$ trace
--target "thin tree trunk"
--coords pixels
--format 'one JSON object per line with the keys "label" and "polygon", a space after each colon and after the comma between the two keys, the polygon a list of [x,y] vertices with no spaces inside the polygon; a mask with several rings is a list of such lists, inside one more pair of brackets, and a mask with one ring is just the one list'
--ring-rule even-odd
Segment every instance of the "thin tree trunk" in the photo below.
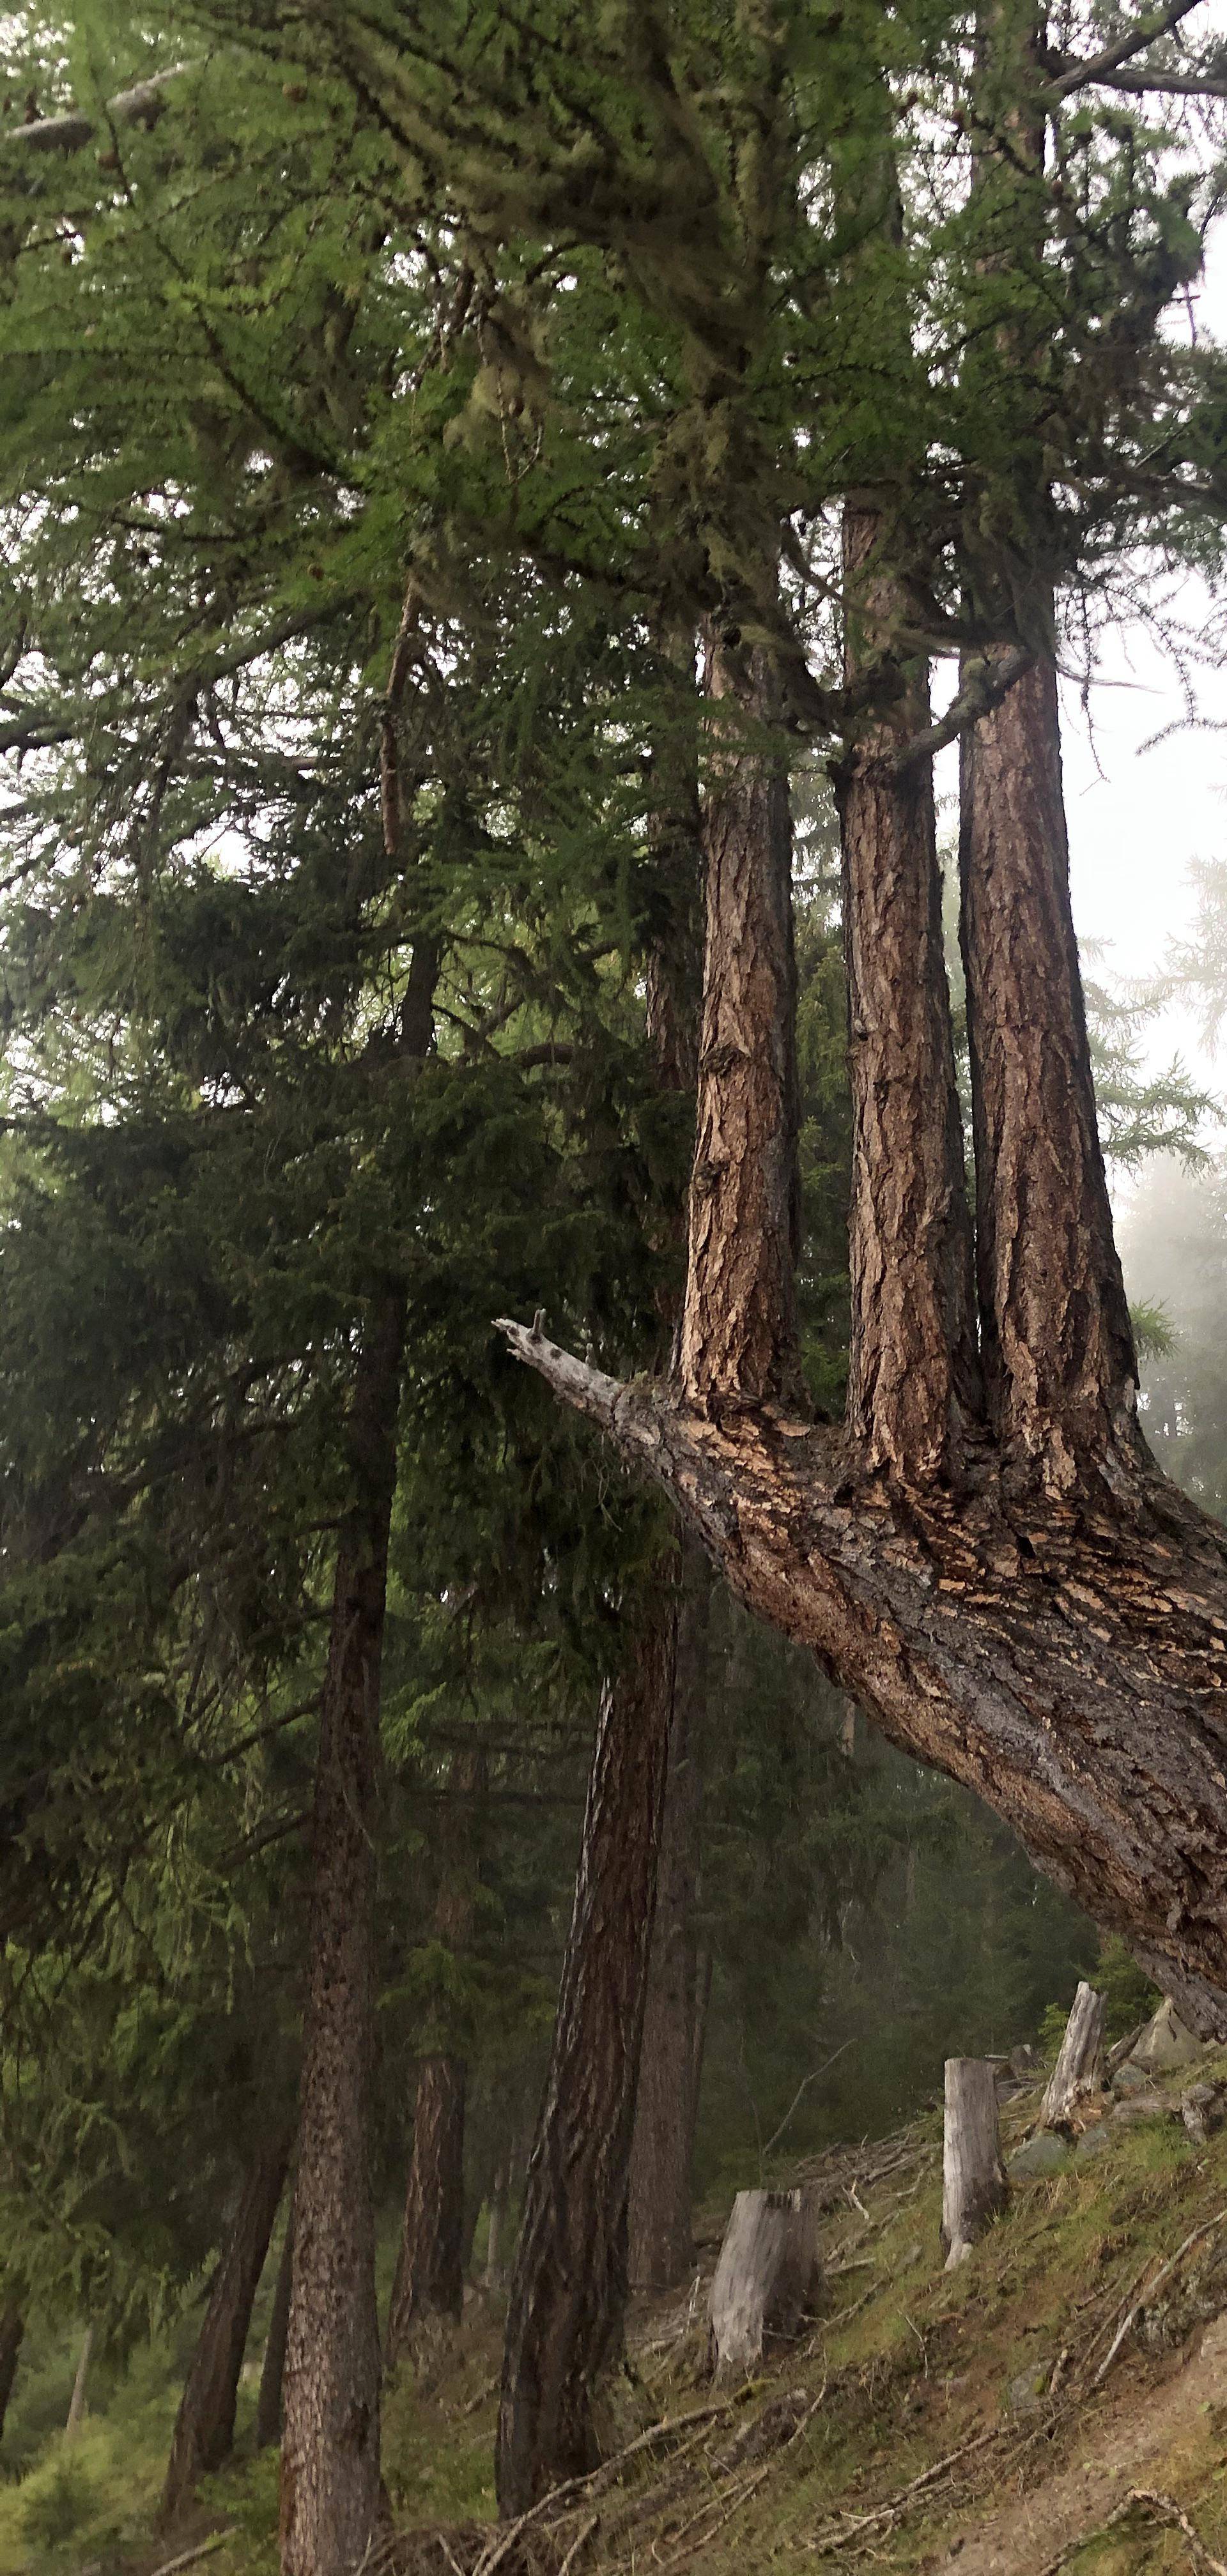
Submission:
{"label": "thin tree trunk", "polygon": [[796,1394],[799,1383],[795,1278],[799,1217],[796,1153],[798,1115],[795,1040],[796,983],[791,894],[792,843],[787,762],[783,746],[767,747],[762,736],[777,711],[773,666],[762,647],[747,654],[722,639],[711,650],[707,688],[722,729],[721,770],[706,816],[706,929],[697,1131],[690,1193],[688,1282],[681,1338],[681,1385],[687,1400],[715,1415]]}
{"label": "thin tree trunk", "polygon": [[1077,947],[1070,906],[1056,671],[1045,654],[964,738],[962,757],[962,942],[966,971],[977,1182],[978,1269],[986,1370],[994,1426],[1018,1459],[1035,1462],[1049,1491],[1070,1494],[1086,1463],[1136,1454],[1136,1363],[1099,1141]]}
{"label": "thin tree trunk", "polygon": [[156,2525],[167,2529],[190,2499],[201,2476],[220,2467],[232,2452],[238,2386],[256,2293],[285,2183],[291,2141],[283,2132],[266,2141],[254,2157],[241,2194],[229,2240],[211,2283],[205,2314],[177,2414]]}
{"label": "thin tree trunk", "polygon": [[626,2297],[627,2182],[673,1697],[677,1602],[670,1586],[630,1639],[626,1663],[603,1695],[585,1815],[578,1875],[545,2093],[527,2176],[524,2217],[510,2295],[496,2464],[500,2511],[517,2515],[559,2480],[594,2466],[597,2454],[591,2407],[593,2385],[619,2344]]}
{"label": "thin tree trunk", "polygon": [[12,2395],[25,2328],[25,2321],[22,2307],[14,2301],[0,2311],[0,2442],[2,2442],[8,2407]]}
{"label": "thin tree trunk", "polygon": [[[908,1478],[940,1472],[960,1456],[964,1428],[981,1410],[971,1234],[944,953],[931,765],[898,766],[894,756],[929,720],[927,674],[905,664],[891,704],[867,724],[837,776],[842,846],[854,1149],[849,1244],[853,1312],[847,1424],[869,1466],[893,1469]],[[889,662],[906,606],[889,566],[890,528],[879,507],[848,502],[843,529],[847,677],[851,683],[877,660]]]}
{"label": "thin tree trunk", "polygon": [[375,2231],[370,2164],[370,2092],[374,2039],[375,1852],[380,1676],[405,1314],[404,1296],[389,1289],[377,1300],[357,1367],[349,1430],[354,1496],[338,1545],[329,1659],[323,1696],[313,1826],[314,1873],[291,2300],[287,2337],[281,2477],[282,2576],[336,2576],[360,2565],[374,2532],[380,2499],[379,2440],[380,2357],[375,2289]]}
{"label": "thin tree trunk", "polygon": [[629,2183],[629,2277],[633,2287],[668,2288],[687,2276],[693,2259],[690,2178],[696,2112],[698,1968],[695,1916],[699,1852],[702,1729],[706,1691],[711,1576],[705,1560],[692,1547],[687,1553],[678,1630],[676,1680],[658,1873],[656,1908],[641,2051]]}
{"label": "thin tree trunk", "polygon": [[483,2284],[488,2292],[495,2290],[501,2285],[504,2242],[509,2208],[510,2186],[510,2158],[505,2158],[496,2170],[490,2192],[488,2234]]}
{"label": "thin tree trunk", "polygon": [[96,2329],[92,2323],[86,2327],[71,2396],[64,2437],[66,2442],[74,2442],[85,2414],[85,2394]]}
{"label": "thin tree trunk", "polygon": [[460,2320],[463,2304],[464,2195],[463,2188],[464,2132],[467,2067],[463,2056],[431,2055],[420,2060],[414,2113],[413,2140],[397,2277],[389,2310],[385,2356],[390,2367],[404,2356],[416,2328],[433,2319]]}
{"label": "thin tree trunk", "polygon": [[294,2218],[291,2204],[278,2270],[261,2369],[255,2420],[255,2449],[259,2451],[280,2443],[282,2428],[283,2385],[292,2282]]}
{"label": "thin tree trunk", "polygon": [[[282,2576],[338,2576],[361,2565],[372,2540],[380,2507],[379,2412],[381,2365],[375,2283],[375,2227],[370,2159],[370,2096],[374,2049],[376,1849],[380,1691],[389,1537],[396,1482],[397,1432],[406,1320],[405,1293],[389,1285],[373,1297],[355,1375],[348,1430],[351,1499],[337,1544],[329,1652],[322,1699],[312,1832],[313,1877],[291,2292],[284,2377],[280,2520]],[[419,1068],[432,1043],[438,946],[424,939],[415,946],[397,1046],[407,1075]]]}

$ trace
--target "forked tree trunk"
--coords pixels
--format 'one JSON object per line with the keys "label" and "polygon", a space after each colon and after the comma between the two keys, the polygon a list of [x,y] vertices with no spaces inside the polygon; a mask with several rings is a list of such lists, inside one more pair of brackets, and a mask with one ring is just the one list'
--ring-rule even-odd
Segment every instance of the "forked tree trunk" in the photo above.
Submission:
{"label": "forked tree trunk", "polygon": [[798,1382],[795,1270],[799,1221],[796,1151],[798,1116],[795,1041],[796,980],[791,893],[792,846],[787,765],[781,746],[765,750],[761,734],[775,713],[776,689],[769,657],[757,646],[747,655],[721,641],[712,646],[707,683],[721,742],[720,774],[705,817],[706,919],[698,1117],[689,1206],[689,1268],[681,1341],[681,1383],[689,1402],[716,1415],[795,1394]]}
{"label": "forked tree trunk", "polygon": [[290,2139],[284,2132],[271,2136],[254,2156],[242,2190],[227,2245],[211,2282],[205,2313],[177,2415],[157,2518],[161,2531],[173,2523],[192,2496],[201,2476],[219,2468],[232,2452],[238,2387],[253,2307],[288,2169]]}
{"label": "forked tree trunk", "polygon": [[14,2302],[0,2310],[0,2442],[2,2442],[8,2407],[12,2395],[25,2328],[24,2314],[20,2305]]}
{"label": "forked tree trunk", "polygon": [[1039,2126],[1048,2129],[1067,2126],[1075,2117],[1079,2104],[1099,2089],[1103,2079],[1104,2033],[1108,1998],[1082,1980],[1078,1986],[1056,2062],[1041,2104]]}
{"label": "forked tree trunk", "polygon": [[[971,1235],[945,962],[931,767],[924,763],[900,766],[895,755],[930,720],[925,668],[904,666],[890,708],[867,724],[837,775],[842,844],[854,1150],[849,1245],[854,1324],[847,1422],[867,1465],[923,1476],[943,1471],[958,1458],[965,1428],[981,1414]],[[906,608],[890,569],[890,527],[869,499],[845,505],[843,540],[847,677],[851,683],[878,656],[889,657]]]}
{"label": "forked tree trunk", "polygon": [[691,2228],[691,2171],[700,2059],[698,1961],[695,1914],[698,1882],[702,1731],[705,1707],[711,1575],[705,1561],[692,1548],[687,1552],[678,1633],[676,1683],[657,1883],[657,1895],[637,2093],[629,2188],[629,2276],[632,2286],[660,2290],[687,2278],[693,2259]]}
{"label": "forked tree trunk", "polygon": [[406,2354],[416,2330],[432,2320],[460,2321],[463,2305],[464,2190],[463,2185],[464,2133],[467,2068],[464,2058],[433,2054],[420,2060],[415,2103],[412,2150],[397,2275],[389,2310],[385,2357],[391,2367]]}
{"label": "forked tree trunk", "polygon": [[503,2515],[519,2514],[555,2483],[594,2466],[597,2450],[592,2411],[593,2385],[620,2343],[626,2293],[627,2183],[673,1695],[676,1611],[674,1587],[665,1587],[630,1636],[625,1665],[603,1694],[583,1829],[580,1860],[544,2099],[528,2169],[523,2223],[510,2293],[496,2462],[498,2502]]}
{"label": "forked tree trunk", "polygon": [[1007,2204],[1008,2192],[1000,2148],[999,2114],[994,2066],[986,2060],[953,2057],[945,2063],[943,2164],[942,2244],[949,2270],[957,2267]]}
{"label": "forked tree trunk", "polygon": [[255,2418],[254,2439],[257,2452],[280,2442],[282,2429],[283,2386],[292,2280],[293,2239],[293,2207],[291,2203],[279,2264],[262,2363]]}
{"label": "forked tree trunk", "polygon": [[375,2231],[370,2162],[370,2094],[374,2040],[375,1851],[380,1674],[405,1312],[403,1298],[390,1290],[377,1301],[358,1364],[349,1429],[354,1498],[338,1543],[330,1650],[323,1696],[313,1824],[314,1865],[292,2283],[285,2370],[281,2472],[282,2576],[340,2576],[360,2565],[374,2534],[380,2499],[379,2436],[380,2357],[375,2286]]}
{"label": "forked tree trunk", "polygon": [[1136,1362],[1098,1133],[1081,979],[1070,902],[1055,666],[1044,655],[964,738],[962,757],[962,943],[966,973],[977,1185],[977,1244],[985,1358],[992,1422],[1007,1452],[1036,1467],[1049,1491],[1066,1496],[1091,1466],[1117,1482],[1136,1456]]}

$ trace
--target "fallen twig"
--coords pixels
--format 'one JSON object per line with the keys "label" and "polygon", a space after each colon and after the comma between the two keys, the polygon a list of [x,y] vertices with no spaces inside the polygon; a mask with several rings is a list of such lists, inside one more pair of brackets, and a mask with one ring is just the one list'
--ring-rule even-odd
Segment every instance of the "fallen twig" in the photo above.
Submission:
{"label": "fallen twig", "polygon": [[177,2576],[177,2571],[185,2568],[217,2550],[234,2535],[232,2526],[224,2530],[210,2535],[204,2540],[166,2562],[154,2572],[154,2576]]}
{"label": "fallen twig", "polygon": [[894,2523],[906,2509],[911,2499],[928,2489],[959,2462],[1002,2438],[1001,2427],[991,2427],[932,2464],[882,2505],[866,2514],[854,2515],[842,2509],[839,2530],[830,2527],[807,2545],[815,2554],[828,2554],[871,2530]]}
{"label": "fallen twig", "polygon": [[558,2571],[558,2576],[569,2576],[578,2558],[587,2542],[597,2530],[600,2520],[599,2512],[593,2512],[583,2525],[568,2549]]}
{"label": "fallen twig", "polygon": [[1138,2317],[1147,2304],[1172,2276],[1181,2262],[1194,2245],[1213,2233],[1227,2221],[1227,2208],[1190,2233],[1157,2275],[1146,2285],[1144,2297],[1134,2297],[1119,2325],[1110,2346],[1091,2383],[1093,2389],[1101,2385]]}
{"label": "fallen twig", "polygon": [[1102,2524],[1078,2536],[1043,2567],[1039,2576],[1057,2576],[1091,2542],[1105,2536],[1135,2513],[1142,2510],[1151,2520],[1181,2531],[1195,2576],[1227,2576],[1227,2567],[1207,2549],[1190,2518],[1174,2499],[1158,2491],[1135,2488]]}

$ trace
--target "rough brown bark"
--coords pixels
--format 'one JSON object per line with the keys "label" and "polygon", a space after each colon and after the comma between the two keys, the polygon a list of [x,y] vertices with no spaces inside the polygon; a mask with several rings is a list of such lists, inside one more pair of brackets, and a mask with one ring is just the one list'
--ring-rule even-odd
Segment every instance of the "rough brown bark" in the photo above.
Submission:
{"label": "rough brown bark", "polygon": [[700,2063],[698,1958],[695,1915],[698,1881],[702,1729],[706,1692],[711,1573],[704,1560],[692,1546],[687,1553],[678,1626],[674,1704],[668,1751],[668,1773],[657,1875],[657,1891],[630,2166],[628,2231],[629,2277],[633,2287],[664,2289],[686,2278],[693,2260],[690,2180]]}
{"label": "rough brown bark", "polygon": [[0,2312],[0,2442],[2,2442],[5,2422],[15,2380],[25,2329],[24,2313],[18,2303],[9,2303]]}
{"label": "rough brown bark", "polygon": [[981,1412],[971,1234],[944,954],[931,766],[923,761],[901,766],[897,754],[930,721],[925,668],[899,663],[895,641],[906,605],[890,569],[890,532],[881,510],[868,500],[845,507],[843,537],[847,678],[852,681],[876,664],[885,706],[863,728],[837,775],[842,850],[854,1145],[849,1237],[852,1320],[848,1422],[868,1464],[915,1476],[936,1473],[958,1460],[964,1426]]}
{"label": "rough brown bark", "polygon": [[688,1281],[681,1339],[680,1379],[691,1402],[715,1413],[796,1392],[798,1377],[794,1272],[797,1247],[795,980],[791,890],[791,828],[787,763],[782,743],[769,739],[778,696],[767,652],[721,636],[711,647],[707,685],[720,731],[718,769],[705,816],[706,921],[697,1131],[690,1192]]}
{"label": "rough brown bark", "polygon": [[996,708],[964,737],[962,756],[962,944],[966,970],[976,1169],[978,1270],[985,1365],[993,1424],[1008,1451],[1034,1469],[1049,1492],[1068,1495],[1091,1463],[1110,1476],[1136,1454],[1136,1363],[1099,1142],[1079,964],[1070,906],[1056,674],[1051,658],[1039,657]]}
{"label": "rough brown bark", "polygon": [[290,2136],[281,2131],[265,2139],[253,2157],[240,2196],[229,2238],[211,2283],[205,2313],[176,2418],[157,2519],[160,2531],[171,2525],[189,2501],[201,2476],[220,2467],[232,2452],[238,2386],[255,2297],[284,2187],[290,2152]]}
{"label": "rough brown bark", "polygon": [[257,2452],[280,2442],[282,2429],[283,2385],[292,2281],[293,2241],[293,2208],[291,2203],[279,2264],[262,2363],[255,2418],[254,2439]]}
{"label": "rough brown bark", "polygon": [[677,1603],[672,1586],[664,1586],[658,1602],[638,1620],[623,1667],[603,1694],[583,1829],[580,1860],[545,2093],[527,2176],[523,2222],[510,2293],[496,2464],[500,2511],[514,2516],[557,2482],[596,2464],[592,2387],[619,2344],[626,2293],[627,2183],[673,1694]]}
{"label": "rough brown bark", "polygon": [[414,2112],[413,2138],[398,2270],[388,2317],[386,2353],[390,2367],[406,2353],[415,2329],[431,2318],[459,2321],[462,2312],[464,2216],[463,2167],[467,2067],[463,2056],[429,2055],[420,2060]]}
{"label": "rough brown bark", "polygon": [[845,1436],[765,1411],[723,1426],[647,1387],[622,1387],[519,1326],[504,1326],[515,1350],[673,1496],[741,1599],[816,1655],[903,1749],[969,1784],[1009,1822],[1036,1861],[1099,1922],[1127,1937],[1200,2034],[1227,2033],[1227,1535],[1155,1471],[1139,1464],[1122,1505],[1082,1497],[1070,1505],[1004,1487],[989,1446],[963,1490],[888,1491],[864,1476]]}
{"label": "rough brown bark", "polygon": [[379,2506],[379,2351],[369,2127],[374,2024],[375,1852],[380,1674],[405,1310],[403,1297],[390,1289],[375,1301],[357,1369],[349,1429],[353,1496],[338,1543],[329,1657],[323,1695],[313,1823],[314,1866],[292,2288],[286,2352],[281,2480],[282,2576],[338,2576],[360,2564],[371,2541]]}
{"label": "rough brown bark", "polygon": [[986,2060],[953,2057],[945,2063],[944,2106],[942,2241],[949,2270],[957,2267],[1007,2204],[1008,2193],[1000,2149],[999,2115],[994,2067]]}

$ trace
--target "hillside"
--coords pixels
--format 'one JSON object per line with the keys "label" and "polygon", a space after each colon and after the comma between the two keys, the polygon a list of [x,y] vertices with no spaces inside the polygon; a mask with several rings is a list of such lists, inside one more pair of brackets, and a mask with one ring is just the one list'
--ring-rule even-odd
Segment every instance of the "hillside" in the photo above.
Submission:
{"label": "hillside", "polygon": [[[935,2112],[888,2142],[833,2151],[793,2174],[822,2191],[826,2279],[821,2311],[800,2342],[747,2387],[714,2388],[707,2375],[705,2303],[724,2211],[704,2212],[699,2275],[686,2297],[636,2307],[627,2371],[606,2407],[606,2467],[517,2529],[494,2526],[490,2469],[500,2326],[495,2304],[475,2294],[461,2335],[432,2373],[390,2392],[385,2467],[397,2530],[379,2548],[386,2574],[641,2576],[702,2566],[705,2576],[762,2569],[959,2569],[959,2576],[1050,2576],[1059,2569],[1115,2576],[1186,2567],[1207,2576],[1227,2555],[1227,2127],[1199,2143],[1179,2118],[1188,2068],[1110,2101],[1071,2151],[1050,2146],[1051,2169],[1015,2178],[1010,2211],[955,2274],[944,2273],[939,2242],[941,2125]],[[168,2556],[142,2540],[138,2465],[117,2512],[116,2461],[104,2421],[87,2430],[75,2458],[80,2502],[94,2475],[101,2509],[54,2516],[66,2462],[55,2446],[25,2482],[0,2498],[0,2563],[7,2576],[146,2576]],[[275,2564],[275,2460],[217,2479],[192,2542],[213,2576],[270,2576]],[[1035,2117],[1034,2090],[1008,2103],[1002,2124],[1012,2152]],[[1197,2081],[1227,2085],[1227,2051],[1194,2069]]]}

